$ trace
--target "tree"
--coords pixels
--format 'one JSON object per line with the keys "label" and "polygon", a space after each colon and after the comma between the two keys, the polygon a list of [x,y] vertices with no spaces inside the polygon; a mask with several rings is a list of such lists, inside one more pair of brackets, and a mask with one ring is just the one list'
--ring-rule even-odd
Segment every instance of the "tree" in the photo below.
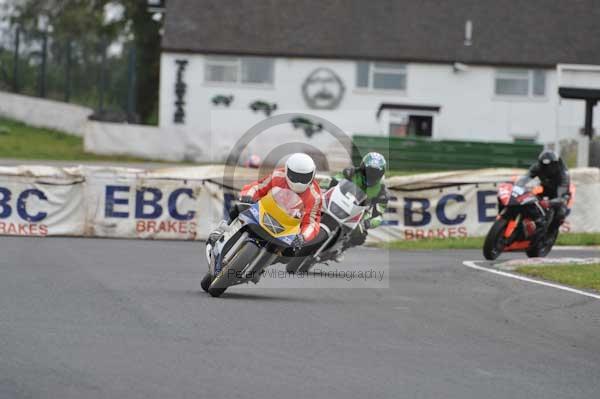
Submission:
{"label": "tree", "polygon": [[[146,1],[139,0],[6,0],[5,9],[10,10],[5,17],[14,28],[18,25],[21,29],[41,35],[43,30],[52,30],[51,53],[60,60],[66,50],[65,43],[75,41],[75,47],[71,55],[91,75],[90,79],[99,79],[95,76],[100,60],[99,54],[111,43],[132,41],[125,48],[134,45],[136,52],[136,110],[142,121],[148,121],[156,111],[158,102],[161,29],[163,21],[153,19],[153,15],[148,11]],[[119,10],[123,11],[115,18],[107,19],[107,10]]]}
{"label": "tree", "polygon": [[153,15],[147,10],[147,5],[145,1],[133,0],[120,0],[125,8],[125,19],[131,23],[130,28],[133,34],[136,51],[136,71],[137,83],[136,88],[137,110],[142,120],[148,120],[157,109],[158,105],[159,82],[160,76],[160,50],[162,21],[153,19]]}

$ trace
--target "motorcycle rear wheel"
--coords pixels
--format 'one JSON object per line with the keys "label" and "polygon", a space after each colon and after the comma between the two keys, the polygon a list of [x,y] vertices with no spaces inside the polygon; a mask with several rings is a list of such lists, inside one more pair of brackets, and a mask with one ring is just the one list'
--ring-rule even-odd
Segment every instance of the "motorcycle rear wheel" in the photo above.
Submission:
{"label": "motorcycle rear wheel", "polygon": [[306,259],[306,261],[299,267],[298,272],[301,273],[306,273],[313,267],[314,263],[312,260],[313,259]]}
{"label": "motorcycle rear wheel", "polygon": [[486,260],[494,260],[498,258],[503,251],[505,245],[504,232],[506,228],[507,224],[507,220],[501,218],[496,220],[490,229],[485,239],[483,250],[483,254]]}
{"label": "motorcycle rear wheel", "polygon": [[552,248],[555,243],[559,233],[558,228],[552,228],[552,230],[548,232],[546,237],[537,245],[533,247],[528,248],[526,251],[527,256],[531,258],[534,257],[546,257],[550,252]]}
{"label": "motorcycle rear wheel", "polygon": [[300,268],[305,268],[306,264],[302,264],[305,260],[308,261],[304,263],[310,264],[310,263],[306,257],[294,257],[287,263],[286,268],[286,272],[291,273],[293,273],[304,272],[308,270],[300,270]]}

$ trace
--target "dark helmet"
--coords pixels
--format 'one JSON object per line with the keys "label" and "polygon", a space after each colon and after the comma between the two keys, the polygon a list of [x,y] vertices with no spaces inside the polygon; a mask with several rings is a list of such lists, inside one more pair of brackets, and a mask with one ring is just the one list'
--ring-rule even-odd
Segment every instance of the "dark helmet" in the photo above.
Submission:
{"label": "dark helmet", "polygon": [[548,173],[555,174],[559,172],[559,158],[555,152],[550,150],[543,150],[538,157],[538,163],[540,167],[541,171]]}
{"label": "dark helmet", "polygon": [[386,161],[384,157],[380,153],[374,152],[370,152],[364,156],[359,167],[360,170],[364,177],[366,186],[369,187],[375,186],[382,178],[384,176],[386,169]]}

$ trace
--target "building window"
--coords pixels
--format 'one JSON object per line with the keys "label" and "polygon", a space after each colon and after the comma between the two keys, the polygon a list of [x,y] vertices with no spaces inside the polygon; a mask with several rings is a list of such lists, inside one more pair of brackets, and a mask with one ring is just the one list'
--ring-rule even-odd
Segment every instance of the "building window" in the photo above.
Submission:
{"label": "building window", "polygon": [[274,78],[274,62],[272,58],[256,57],[236,57],[212,56],[206,58],[205,67],[205,81],[212,83],[237,83],[255,85],[272,85]]}
{"label": "building window", "polygon": [[273,84],[273,60],[266,58],[250,57],[248,58],[242,58],[241,63],[242,79],[242,83],[269,84]]}
{"label": "building window", "polygon": [[356,87],[377,90],[391,90],[402,91],[406,90],[406,65],[402,64],[385,62],[357,62]]}
{"label": "building window", "polygon": [[501,96],[541,97],[545,97],[546,81],[545,71],[541,70],[511,69],[501,69],[496,71],[495,82],[495,94]]}
{"label": "building window", "polygon": [[223,83],[225,82],[234,83],[238,81],[239,59],[232,57],[212,57],[206,59],[205,70],[205,81],[210,82],[218,82]]}

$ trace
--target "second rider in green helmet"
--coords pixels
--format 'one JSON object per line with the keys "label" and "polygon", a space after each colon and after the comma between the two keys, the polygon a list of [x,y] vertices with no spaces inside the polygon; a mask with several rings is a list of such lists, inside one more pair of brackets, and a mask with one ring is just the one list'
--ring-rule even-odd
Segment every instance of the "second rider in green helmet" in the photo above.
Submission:
{"label": "second rider in green helmet", "polygon": [[361,226],[355,230],[350,238],[348,247],[360,245],[365,242],[367,235],[367,230],[377,227],[383,222],[383,215],[387,207],[389,197],[388,192],[383,181],[386,169],[386,160],[382,154],[375,152],[370,152],[363,157],[359,166],[346,168],[340,173],[336,174],[332,179],[330,187],[337,185],[340,180],[345,179],[350,180],[363,191],[367,194],[367,200],[368,210],[361,222]]}

